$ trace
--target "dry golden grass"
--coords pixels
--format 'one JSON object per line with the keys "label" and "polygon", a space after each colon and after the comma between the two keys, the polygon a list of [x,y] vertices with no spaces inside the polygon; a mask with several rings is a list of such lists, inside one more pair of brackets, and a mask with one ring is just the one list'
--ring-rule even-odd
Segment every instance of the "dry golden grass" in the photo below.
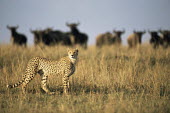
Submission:
{"label": "dry golden grass", "polygon": [[100,49],[93,47],[89,47],[87,50],[79,49],[79,62],[78,62],[75,74],[70,77],[71,87],[70,95],[62,95],[62,79],[61,75],[50,78],[49,79],[48,83],[51,90],[57,90],[58,94],[56,95],[48,95],[42,92],[40,85],[40,77],[38,74],[28,86],[26,96],[22,95],[21,87],[9,90],[5,88],[8,83],[15,83],[22,78],[27,64],[30,59],[36,56],[41,56],[53,59],[58,59],[67,55],[66,51],[66,47],[45,47],[44,49],[31,47],[26,48],[15,47],[8,45],[0,45],[0,113],[27,113],[31,112],[42,113],[59,113],[57,112],[66,113],[169,113],[170,111],[170,48],[166,49],[160,48],[156,50],[147,45],[145,45],[136,49],[129,49],[126,47],[114,48],[116,47],[105,47]]}

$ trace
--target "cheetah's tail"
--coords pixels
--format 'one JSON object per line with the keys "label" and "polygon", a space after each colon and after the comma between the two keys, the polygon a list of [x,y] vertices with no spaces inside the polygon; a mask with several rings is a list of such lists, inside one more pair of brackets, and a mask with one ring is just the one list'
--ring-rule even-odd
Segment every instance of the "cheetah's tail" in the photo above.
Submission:
{"label": "cheetah's tail", "polygon": [[25,81],[23,80],[20,81],[12,85],[7,85],[7,88],[14,88],[19,86]]}

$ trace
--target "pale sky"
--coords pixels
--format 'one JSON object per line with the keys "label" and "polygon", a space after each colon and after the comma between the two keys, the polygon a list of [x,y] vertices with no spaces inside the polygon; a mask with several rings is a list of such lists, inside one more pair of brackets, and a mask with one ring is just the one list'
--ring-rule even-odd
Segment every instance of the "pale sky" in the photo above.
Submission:
{"label": "pale sky", "polygon": [[[170,0],[0,0],[0,43],[9,43],[10,39],[10,31],[5,27],[8,25],[12,26],[13,25],[19,25],[18,32],[25,34],[27,36],[29,44],[33,44],[33,36],[30,32],[30,29],[43,29],[47,27],[52,27],[56,30],[69,31],[70,29],[64,24],[67,22],[80,22],[80,26],[78,26],[79,30],[84,33],[88,34],[89,38],[88,42],[90,45],[95,44],[95,39],[98,34],[103,33],[107,31],[111,32],[115,29],[120,30],[125,29],[126,33],[122,37],[123,43],[126,44],[126,40],[128,36],[132,33],[134,29],[139,30],[156,30],[161,28],[164,29],[170,29]],[[150,36],[147,32],[143,37],[143,41],[146,42],[148,41]]]}

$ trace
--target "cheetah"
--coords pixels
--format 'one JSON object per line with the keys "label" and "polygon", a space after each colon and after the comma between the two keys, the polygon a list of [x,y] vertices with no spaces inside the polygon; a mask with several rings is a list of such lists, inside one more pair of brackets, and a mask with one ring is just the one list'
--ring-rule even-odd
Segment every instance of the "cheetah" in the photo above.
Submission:
{"label": "cheetah", "polygon": [[64,57],[57,61],[45,58],[39,57],[32,58],[28,63],[26,69],[25,73],[21,81],[18,82],[12,85],[7,85],[7,88],[13,88],[17,87],[21,85],[22,86],[22,90],[25,95],[26,89],[26,87],[30,81],[34,78],[37,73],[41,76],[41,87],[46,93],[51,94],[55,94],[55,92],[52,92],[48,89],[47,84],[47,80],[50,75],[53,75],[62,74],[63,78],[63,93],[67,94],[69,90],[69,78],[75,71],[75,67],[78,57],[78,49],[71,49],[67,48],[68,56]]}

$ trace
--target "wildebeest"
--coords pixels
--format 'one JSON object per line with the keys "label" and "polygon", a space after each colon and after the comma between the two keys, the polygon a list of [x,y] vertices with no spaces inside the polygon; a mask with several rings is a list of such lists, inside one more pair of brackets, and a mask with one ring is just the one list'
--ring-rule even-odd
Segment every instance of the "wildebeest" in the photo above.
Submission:
{"label": "wildebeest", "polygon": [[50,45],[54,44],[53,45],[57,44],[66,45],[71,45],[71,43],[70,36],[66,33],[59,30],[54,30],[56,31],[51,31],[44,35],[43,39],[46,39],[44,40],[47,44],[47,42],[51,42],[48,44]]}
{"label": "wildebeest", "polygon": [[168,30],[159,30],[159,31],[162,35],[163,43],[163,47],[168,48],[166,47],[170,46],[170,31]]}
{"label": "wildebeest", "polygon": [[107,33],[99,34],[96,38],[96,45],[97,47],[101,47],[105,45],[112,45],[115,40],[114,35],[111,33],[109,32],[105,32]]}
{"label": "wildebeest", "polygon": [[38,44],[43,43],[42,40],[41,32],[42,34],[41,30],[30,30],[30,31],[34,36],[34,45],[40,45]]}
{"label": "wildebeest", "polygon": [[122,30],[113,30],[115,41],[114,43],[120,45],[122,41],[121,36],[121,35],[125,33],[125,30],[120,31]]}
{"label": "wildebeest", "polygon": [[101,47],[105,45],[114,45],[115,44],[120,45],[122,40],[121,41],[121,36],[125,31],[126,30],[120,31],[121,30],[117,31],[119,30],[113,30],[113,33],[108,32],[101,34],[99,34],[96,38],[96,45],[97,47]]}
{"label": "wildebeest", "polygon": [[144,31],[135,31],[134,29],[133,34],[130,35],[127,39],[128,44],[130,48],[135,47],[140,44],[141,44],[142,35],[146,32]]}
{"label": "wildebeest", "polygon": [[156,48],[163,44],[163,41],[161,37],[159,36],[157,31],[148,31],[151,36],[150,40],[150,44],[154,47],[152,48]]}
{"label": "wildebeest", "polygon": [[67,25],[71,30],[70,34],[71,38],[71,41],[73,45],[79,44],[80,45],[84,48],[87,48],[87,44],[88,38],[87,34],[80,32],[77,28],[77,26],[81,23],[70,23],[72,24],[66,23],[66,27]]}
{"label": "wildebeest", "polygon": [[71,43],[69,35],[67,33],[57,30],[53,30],[48,28],[44,30],[31,30],[31,31],[34,35],[34,44],[36,45],[42,43],[48,46],[53,45],[61,44],[62,45],[71,45]]}
{"label": "wildebeest", "polygon": [[11,25],[11,27],[7,25],[7,27],[11,32],[11,40],[14,45],[18,45],[25,46],[26,48],[27,39],[25,35],[17,32],[16,30],[17,30],[19,26],[14,26],[12,27]]}

